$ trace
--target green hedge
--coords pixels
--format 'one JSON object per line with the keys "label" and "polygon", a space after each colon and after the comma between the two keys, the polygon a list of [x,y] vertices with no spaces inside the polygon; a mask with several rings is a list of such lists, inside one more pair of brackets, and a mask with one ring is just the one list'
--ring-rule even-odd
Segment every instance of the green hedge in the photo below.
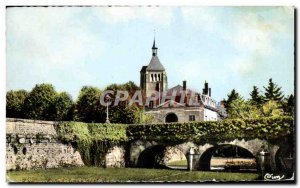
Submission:
{"label": "green hedge", "polygon": [[71,143],[77,148],[78,148],[86,164],[91,165],[101,166],[103,161],[100,161],[100,156],[105,155],[108,149],[116,145],[121,145],[129,141],[141,139],[163,143],[174,144],[190,141],[197,143],[204,143],[208,141],[228,141],[236,138],[243,139],[252,139],[257,138],[267,140],[271,142],[280,138],[287,137],[293,133],[293,128],[294,122],[292,117],[285,116],[283,117],[278,117],[251,119],[246,119],[242,120],[238,119],[230,119],[222,121],[209,121],[180,123],[160,124],[143,124],[137,125],[115,124],[84,123],[78,122],[62,122],[58,124],[57,131],[61,140],[65,142]]}
{"label": "green hedge", "polygon": [[283,117],[279,117],[251,119],[230,119],[222,121],[210,121],[178,123],[162,124],[134,125],[128,126],[127,131],[128,139],[141,139],[158,141],[163,142],[175,143],[179,143],[183,141],[192,141],[198,143],[209,141],[224,141],[237,138],[251,139],[256,138],[265,139],[270,141],[290,134],[293,132],[293,118],[285,116]]}

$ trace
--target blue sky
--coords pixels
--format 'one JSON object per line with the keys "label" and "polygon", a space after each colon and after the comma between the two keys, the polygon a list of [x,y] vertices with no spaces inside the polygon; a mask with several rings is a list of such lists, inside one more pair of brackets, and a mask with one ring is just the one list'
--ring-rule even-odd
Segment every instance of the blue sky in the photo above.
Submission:
{"label": "blue sky", "polygon": [[12,90],[23,89],[30,90],[38,83],[50,83],[54,85],[57,91],[67,91],[76,99],[82,86],[89,85],[98,87],[102,89],[110,83],[123,83],[131,80],[139,85],[139,72],[142,66],[148,64],[151,58],[151,49],[153,41],[154,29],[158,51],[158,55],[167,72],[169,87],[180,84],[186,79],[188,87],[198,91],[202,91],[204,80],[208,81],[212,90],[212,96],[218,101],[226,97],[231,90],[235,89],[247,99],[254,84],[264,91],[263,86],[267,85],[269,77],[273,79],[286,94],[292,94],[294,89],[294,42],[293,7],[180,7],[173,6],[168,7],[107,7],[21,8],[7,8],[7,39],[6,44],[7,52],[6,73],[7,77],[6,90]]}

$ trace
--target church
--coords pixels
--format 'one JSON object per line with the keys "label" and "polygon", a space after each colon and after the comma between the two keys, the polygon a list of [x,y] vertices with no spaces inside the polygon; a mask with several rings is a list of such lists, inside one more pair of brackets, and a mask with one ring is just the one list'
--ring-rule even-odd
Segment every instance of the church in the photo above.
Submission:
{"label": "church", "polygon": [[155,122],[160,123],[180,122],[201,121],[215,121],[220,120],[226,117],[226,111],[223,105],[217,104],[215,100],[211,97],[212,91],[207,82],[205,81],[202,93],[188,89],[187,84],[185,80],[179,85],[169,88],[168,85],[167,72],[163,65],[158,58],[158,47],[157,49],[154,38],[152,49],[152,57],[149,64],[147,66],[143,66],[140,72],[140,86],[142,90],[143,97],[150,99],[149,103],[145,106],[147,114],[151,114],[154,116]]}

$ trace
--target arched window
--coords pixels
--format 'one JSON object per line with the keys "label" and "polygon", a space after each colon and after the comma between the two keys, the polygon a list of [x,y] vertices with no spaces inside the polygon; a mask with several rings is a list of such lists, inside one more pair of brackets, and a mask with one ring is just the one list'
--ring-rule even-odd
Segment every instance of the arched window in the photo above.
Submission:
{"label": "arched window", "polygon": [[153,82],[153,74],[151,74],[151,82]]}
{"label": "arched window", "polygon": [[161,81],[161,76],[162,75],[158,74],[158,81]]}
{"label": "arched window", "polygon": [[155,74],[155,81],[157,81],[157,74]]}

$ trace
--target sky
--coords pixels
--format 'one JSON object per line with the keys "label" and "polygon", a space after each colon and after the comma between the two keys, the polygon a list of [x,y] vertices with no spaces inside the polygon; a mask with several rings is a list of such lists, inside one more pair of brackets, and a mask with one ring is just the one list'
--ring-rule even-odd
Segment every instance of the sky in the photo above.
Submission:
{"label": "sky", "polygon": [[151,49],[155,35],[159,59],[166,69],[169,87],[176,86],[186,79],[188,88],[201,92],[206,79],[212,89],[212,96],[215,100],[219,101],[226,97],[229,92],[234,89],[247,99],[254,85],[258,87],[262,93],[270,78],[281,87],[283,92],[287,95],[294,93],[294,7],[200,7],[195,6],[127,7],[103,7],[21,7],[7,8],[6,16],[6,91],[24,89],[30,91],[36,84],[51,83],[57,91],[67,91],[75,101],[81,88],[86,85],[98,87],[103,90],[108,84],[132,81],[139,85],[141,67],[149,64],[152,54]]}

